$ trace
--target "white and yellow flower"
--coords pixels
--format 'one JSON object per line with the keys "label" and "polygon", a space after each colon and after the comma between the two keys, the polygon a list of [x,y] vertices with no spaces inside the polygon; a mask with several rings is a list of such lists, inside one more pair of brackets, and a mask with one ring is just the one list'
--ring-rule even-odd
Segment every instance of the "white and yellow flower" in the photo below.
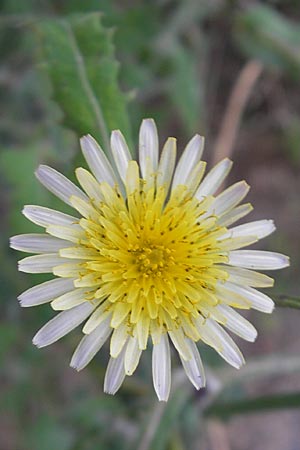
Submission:
{"label": "white and yellow flower", "polygon": [[201,160],[204,140],[198,135],[194,136],[186,147],[176,167],[176,140],[170,137],[164,145],[160,158],[157,129],[153,120],[147,119],[141,124],[139,142],[139,164],[133,160],[121,131],[113,131],[111,137],[111,164],[91,135],[81,138],[82,151],[92,174],[84,168],[77,168],[76,175],[81,189],[55,170],[42,164],[35,174],[45,187],[75,210],[77,215],[72,216],[40,206],[25,206],[23,212],[28,219],[45,229],[45,233],[20,235],[11,238],[11,248],[37,254],[21,259],[18,270],[29,273],[53,273],[57,278],[34,287],[21,294],[19,299],[22,306],[27,307],[50,302],[53,309],[62,311],[42,328],[32,340],[35,345],[43,347],[53,343],[84,322],[82,338],[72,357],[71,366],[78,370],[83,370],[110,337],[110,358],[104,382],[104,391],[113,394],[118,390],[126,375],[132,375],[138,365],[141,354],[147,347],[151,337],[153,382],[159,400],[168,400],[171,382],[171,341],[178,353],[188,377],[197,389],[205,385],[205,375],[196,343],[202,341],[212,347],[232,366],[239,368],[244,362],[241,352],[223,327],[249,341],[254,341],[257,333],[254,327],[234,309],[255,309],[269,314],[273,309],[273,301],[255,288],[273,286],[273,279],[256,271],[278,269],[288,266],[288,257],[277,253],[254,250],[239,250],[274,232],[275,227],[271,220],[260,220],[233,227],[230,226],[251,211],[253,207],[248,203],[240,205],[250,187],[243,181],[234,184],[219,194],[215,194],[231,168],[231,161],[224,159],[204,176],[206,163]]}

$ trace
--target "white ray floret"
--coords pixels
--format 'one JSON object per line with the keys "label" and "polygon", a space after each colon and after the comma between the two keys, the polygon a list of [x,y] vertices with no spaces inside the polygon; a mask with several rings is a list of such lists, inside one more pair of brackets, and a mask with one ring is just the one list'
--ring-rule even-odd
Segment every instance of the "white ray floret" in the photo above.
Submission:
{"label": "white ray floret", "polygon": [[179,185],[185,185],[190,175],[193,170],[195,165],[199,162],[203,151],[204,143],[204,138],[199,135],[195,135],[190,141],[187,145],[178,163],[175,171],[173,180],[172,189]]}
{"label": "white ray floret", "polygon": [[70,366],[79,371],[86,367],[98,352],[110,336],[112,330],[110,326],[110,321],[108,317],[92,332],[88,335],[86,335],[82,338],[73,355],[70,364]]}
{"label": "white ray floret", "polygon": [[139,139],[139,161],[142,177],[153,185],[154,181],[154,174],[156,173],[158,165],[158,148],[159,146],[157,129],[155,123],[152,119],[144,119],[140,128]]}
{"label": "white ray floret", "polygon": [[244,181],[236,183],[228,188],[216,197],[215,201],[212,204],[210,210],[209,208],[209,212],[217,216],[221,216],[236,206],[240,202],[241,202],[248,192],[249,190],[249,185]]}
{"label": "white ray floret", "polygon": [[234,238],[239,237],[254,236],[258,239],[261,239],[269,235],[275,231],[275,226],[273,220],[260,220],[245,224],[234,227],[228,230],[220,239]]}
{"label": "white ray floret", "polygon": [[38,305],[43,304],[49,302],[55,298],[66,293],[70,291],[74,288],[74,280],[70,278],[71,279],[62,279],[58,278],[43,283],[33,287],[27,290],[20,295],[19,295],[18,299],[22,307],[29,307]]}
{"label": "white ray floret", "polygon": [[38,206],[30,205],[26,205],[23,209],[23,213],[25,217],[34,223],[38,225],[43,227],[47,227],[50,225],[68,226],[79,227],[79,219],[75,217],[49,208]]}
{"label": "white ray floret", "polygon": [[108,364],[105,376],[104,383],[104,392],[111,394],[115,394],[118,390],[123,382],[126,374],[125,371],[125,366],[124,362],[126,347],[124,347],[120,354],[115,358],[111,357]]}
{"label": "white ray floret", "polygon": [[125,361],[124,360],[126,376],[127,375],[132,375],[136,369],[137,368],[142,351],[139,347],[137,338],[131,335],[128,339],[127,348],[126,346]]}
{"label": "white ray floret", "polygon": [[63,175],[57,171],[52,168],[45,165],[40,165],[36,171],[36,176],[41,183],[51,192],[59,198],[66,203],[70,205],[70,197],[73,195],[88,201],[88,197],[74,184]]}
{"label": "white ray floret", "polygon": [[152,358],[152,370],[153,382],[154,386],[157,396],[160,401],[167,401],[169,396],[171,384],[171,362],[169,341],[167,335],[163,334],[157,344],[153,345]]}
{"label": "white ray floret", "polygon": [[233,283],[229,282],[225,282],[224,285],[225,288],[240,296],[246,298],[250,303],[252,308],[262,312],[268,313],[272,312],[274,308],[274,304],[273,300],[266,295],[260,292],[253,288],[245,286],[237,285]]}
{"label": "white ray floret", "polygon": [[23,272],[30,273],[51,273],[54,267],[67,261],[62,258],[60,258],[58,254],[52,253],[54,254],[43,254],[39,255],[31,256],[24,258],[18,262],[18,269]]}
{"label": "white ray floret", "polygon": [[22,234],[10,238],[10,244],[11,248],[25,252],[34,253],[53,253],[59,251],[62,247],[67,247],[71,244],[69,242],[50,236],[46,234]]}
{"label": "white ray floret", "polygon": [[120,176],[124,184],[126,180],[126,174],[129,162],[132,158],[127,145],[124,137],[120,131],[113,131],[111,135],[111,147],[114,160]]}
{"label": "white ray floret", "polygon": [[209,195],[214,195],[223,182],[230,171],[232,166],[232,162],[227,158],[225,158],[212,169],[206,176],[200,185],[195,195],[199,200]]}
{"label": "white ray floret", "polygon": [[235,266],[259,270],[275,270],[283,268],[288,267],[289,263],[289,258],[286,256],[278,253],[266,251],[252,250],[238,250],[230,252],[229,257],[228,264]]}
{"label": "white ray floret", "polygon": [[116,177],[113,170],[111,165],[104,153],[96,141],[89,134],[81,138],[80,142],[83,154],[91,171],[100,184],[102,182],[106,182],[113,187],[116,183]]}
{"label": "white ray floret", "polygon": [[203,365],[201,360],[200,355],[195,342],[189,339],[186,339],[186,342],[192,357],[188,360],[183,359],[180,354],[181,362],[186,373],[188,377],[192,383],[198,391],[200,388],[205,386],[205,375]]}
{"label": "white ray floret", "polygon": [[60,313],[43,326],[36,334],[33,339],[33,344],[39,347],[44,347],[49,345],[55,342],[67,334],[83,322],[90,314],[95,307],[87,302],[70,310]]}
{"label": "white ray floret", "polygon": [[168,138],[163,148],[159,163],[157,174],[157,186],[165,186],[166,192],[168,192],[170,184],[172,179],[175,166],[176,158],[176,138]]}

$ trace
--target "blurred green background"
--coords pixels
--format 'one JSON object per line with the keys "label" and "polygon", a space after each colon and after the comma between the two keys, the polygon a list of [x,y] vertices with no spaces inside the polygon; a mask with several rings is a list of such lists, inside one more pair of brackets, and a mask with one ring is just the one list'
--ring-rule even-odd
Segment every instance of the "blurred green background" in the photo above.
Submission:
{"label": "blurred green background", "polygon": [[[1,0],[0,5],[0,103],[0,212],[1,307],[0,336],[0,450],[92,450],[96,449],[183,450],[298,450],[300,446],[300,339],[299,324],[300,202],[300,7],[299,0],[248,1],[238,0],[152,0],[96,0]],[[292,268],[276,274],[276,283],[272,293],[279,306],[271,317],[252,312],[248,314],[259,331],[259,337],[255,345],[238,341],[249,363],[238,372],[227,366],[208,348],[201,349],[208,376],[208,388],[196,393],[183,376],[174,356],[173,390],[168,404],[158,404],[152,387],[150,352],[145,352],[135,376],[128,379],[114,398],[102,393],[103,376],[108,357],[107,348],[79,375],[67,366],[70,356],[79,339],[79,330],[49,348],[38,350],[32,346],[31,339],[35,332],[53,313],[48,305],[22,311],[16,299],[18,293],[47,278],[17,273],[16,262],[21,256],[8,249],[8,236],[38,230],[21,215],[23,204],[39,204],[63,210],[63,205],[36,183],[33,173],[39,163],[50,164],[72,178],[73,169],[83,162],[79,152],[78,137],[90,132],[106,147],[109,130],[120,127],[135,150],[140,120],[145,117],[154,117],[158,123],[161,141],[171,134],[177,136],[180,148],[196,132],[206,136],[206,158],[210,165],[226,155],[236,161],[229,181],[245,178],[252,187],[248,199],[256,206],[251,218],[274,218],[278,229],[274,236],[266,240],[264,248],[291,255]],[[89,80],[109,129],[98,128],[95,121],[95,111],[84,86],[82,74]],[[298,309],[284,308],[288,304]]]}

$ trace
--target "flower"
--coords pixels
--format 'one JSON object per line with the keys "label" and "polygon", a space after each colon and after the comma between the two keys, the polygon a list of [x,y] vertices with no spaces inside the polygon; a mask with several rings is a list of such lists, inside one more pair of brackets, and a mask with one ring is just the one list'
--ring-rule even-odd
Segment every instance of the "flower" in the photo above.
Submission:
{"label": "flower", "polygon": [[273,300],[254,288],[273,286],[273,279],[254,270],[273,270],[288,266],[288,257],[277,253],[254,250],[239,250],[272,233],[275,228],[272,220],[260,220],[233,227],[230,226],[251,211],[253,207],[248,203],[240,205],[250,187],[243,181],[235,183],[220,194],[216,194],[231,168],[231,161],[225,158],[204,177],[206,163],[201,160],[204,139],[196,134],[188,143],[176,167],[176,139],[171,137],[166,141],[159,160],[157,130],[153,119],[145,119],[141,125],[139,139],[139,165],[132,158],[121,131],[113,131],[111,135],[111,163],[91,135],[81,138],[82,151],[92,174],[84,168],[78,168],[75,173],[82,190],[53,168],[42,165],[36,171],[37,178],[47,189],[76,210],[77,216],[72,216],[40,206],[25,205],[23,212],[28,219],[45,229],[46,233],[19,235],[11,238],[11,248],[37,254],[21,259],[18,270],[29,273],[53,273],[57,278],[29,289],[18,297],[22,306],[26,307],[51,302],[52,309],[62,311],[40,329],[33,339],[35,346],[43,347],[53,343],[85,321],[82,338],[72,357],[71,366],[79,371],[86,366],[110,337],[110,357],[104,381],[104,391],[113,394],[118,390],[126,375],[132,375],[138,365],[141,354],[152,340],[152,367],[154,388],[160,401],[168,399],[171,381],[171,341],[178,353],[187,376],[197,389],[205,385],[205,375],[196,342],[202,341],[212,347],[232,366],[239,368],[244,362],[241,352],[223,327],[248,341],[254,341],[257,333],[254,327],[234,309],[255,309],[269,314],[273,309]]}

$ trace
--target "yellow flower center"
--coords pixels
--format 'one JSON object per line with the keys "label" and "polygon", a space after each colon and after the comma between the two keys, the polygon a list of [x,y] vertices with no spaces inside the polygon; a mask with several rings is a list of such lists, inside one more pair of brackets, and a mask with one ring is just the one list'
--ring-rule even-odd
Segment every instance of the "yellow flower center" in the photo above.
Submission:
{"label": "yellow flower center", "polygon": [[176,186],[168,200],[165,187],[145,189],[142,180],[138,180],[138,187],[127,192],[127,200],[119,195],[117,190],[104,183],[99,185],[103,201],[98,203],[92,200],[93,213],[79,222],[86,233],[86,241],[79,243],[87,248],[87,261],[82,264],[82,275],[74,284],[79,287],[89,287],[91,290],[88,298],[102,303],[102,310],[112,313],[111,327],[116,328],[125,323],[130,333],[135,333],[135,327],[143,327],[140,345],[145,346],[149,332],[153,335],[158,329],[171,331],[185,324],[190,324],[184,332],[196,340],[193,330],[193,317],[201,315],[201,306],[217,303],[213,290],[218,280],[226,278],[227,274],[217,266],[227,260],[226,253],[219,247],[218,238],[227,230],[216,225],[216,218],[212,216],[204,217],[212,198],[207,198],[200,202],[190,194],[185,186]]}

